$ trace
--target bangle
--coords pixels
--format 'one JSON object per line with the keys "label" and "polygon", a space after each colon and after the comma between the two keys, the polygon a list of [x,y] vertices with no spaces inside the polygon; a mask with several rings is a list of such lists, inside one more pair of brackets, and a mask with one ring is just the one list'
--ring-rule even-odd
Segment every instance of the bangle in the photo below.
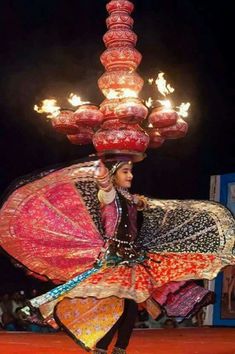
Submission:
{"label": "bangle", "polygon": [[110,178],[108,177],[104,177],[106,178],[98,179],[97,180],[98,183],[103,183],[107,181],[110,181]]}
{"label": "bangle", "polygon": [[109,172],[107,170],[107,173],[105,175],[101,176],[97,176],[97,180],[100,180],[98,181],[105,179],[109,176]]}
{"label": "bangle", "polygon": [[100,190],[102,190],[108,192],[112,189],[113,186],[112,183],[110,183],[106,186],[100,186]]}
{"label": "bangle", "polygon": [[98,183],[98,185],[100,188],[104,188],[110,185],[112,183],[109,181],[105,181],[107,182]]}

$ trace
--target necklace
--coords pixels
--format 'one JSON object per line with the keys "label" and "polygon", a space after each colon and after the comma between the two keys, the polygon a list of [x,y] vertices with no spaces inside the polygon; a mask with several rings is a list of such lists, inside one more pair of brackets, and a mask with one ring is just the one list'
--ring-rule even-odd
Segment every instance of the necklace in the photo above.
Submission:
{"label": "necklace", "polygon": [[132,204],[136,203],[135,202],[134,197],[127,189],[121,187],[117,187],[117,191],[126,199]]}

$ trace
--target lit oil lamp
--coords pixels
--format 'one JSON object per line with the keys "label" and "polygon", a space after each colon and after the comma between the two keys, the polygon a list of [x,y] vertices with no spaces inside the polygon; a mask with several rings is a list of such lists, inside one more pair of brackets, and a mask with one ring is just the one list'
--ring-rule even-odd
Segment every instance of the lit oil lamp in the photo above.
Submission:
{"label": "lit oil lamp", "polygon": [[40,106],[35,105],[34,108],[38,113],[45,113],[47,117],[51,120],[51,123],[53,127],[57,132],[65,134],[75,134],[78,130],[75,119],[74,118],[73,111],[68,109],[60,109],[62,108],[57,105],[57,100],[53,99],[46,99],[42,101]]}
{"label": "lit oil lamp", "polygon": [[159,106],[153,107],[151,112],[148,118],[149,123],[153,125],[156,128],[161,128],[170,126],[174,124],[175,124],[179,116],[178,116],[177,112],[173,109],[172,108],[171,102],[168,100],[160,100],[162,101],[157,101],[159,102]]}
{"label": "lit oil lamp", "polygon": [[172,125],[168,127],[163,128],[159,128],[159,131],[161,135],[162,136],[166,139],[176,139],[184,137],[187,133],[188,129],[188,124],[183,119],[179,117],[174,125]]}

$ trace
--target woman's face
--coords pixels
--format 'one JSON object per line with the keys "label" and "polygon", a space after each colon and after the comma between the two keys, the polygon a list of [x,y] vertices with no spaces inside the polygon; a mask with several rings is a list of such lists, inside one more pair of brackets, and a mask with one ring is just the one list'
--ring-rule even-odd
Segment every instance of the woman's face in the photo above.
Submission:
{"label": "woman's face", "polygon": [[129,163],[122,165],[116,172],[114,175],[114,182],[116,186],[123,188],[130,188],[133,177],[132,170],[132,164],[127,164]]}

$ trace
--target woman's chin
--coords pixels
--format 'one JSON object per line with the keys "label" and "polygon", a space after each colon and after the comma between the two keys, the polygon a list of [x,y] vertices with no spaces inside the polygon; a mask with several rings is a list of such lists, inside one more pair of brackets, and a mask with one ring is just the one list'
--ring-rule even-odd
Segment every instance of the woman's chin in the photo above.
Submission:
{"label": "woman's chin", "polygon": [[131,188],[131,183],[125,183],[122,188],[128,189]]}

